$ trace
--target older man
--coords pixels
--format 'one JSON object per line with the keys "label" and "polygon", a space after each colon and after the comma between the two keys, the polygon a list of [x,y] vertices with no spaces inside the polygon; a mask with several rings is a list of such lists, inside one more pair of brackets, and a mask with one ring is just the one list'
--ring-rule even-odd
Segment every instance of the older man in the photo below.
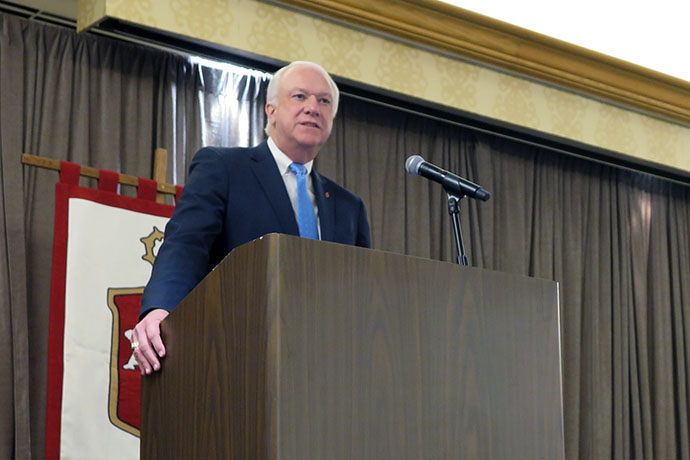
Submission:
{"label": "older man", "polygon": [[370,247],[370,233],[364,205],[360,198],[313,170],[313,160],[330,135],[339,100],[338,88],[326,71],[317,64],[299,61],[277,71],[269,85],[266,106],[268,140],[253,148],[203,148],[195,155],[185,189],[165,232],[165,240],[160,250],[142,300],[141,319],[132,333],[132,347],[142,375],[160,369],[160,360],[166,353],[160,335],[159,324],[189,291],[219,262],[235,247],[269,233],[283,233],[366,247]]}

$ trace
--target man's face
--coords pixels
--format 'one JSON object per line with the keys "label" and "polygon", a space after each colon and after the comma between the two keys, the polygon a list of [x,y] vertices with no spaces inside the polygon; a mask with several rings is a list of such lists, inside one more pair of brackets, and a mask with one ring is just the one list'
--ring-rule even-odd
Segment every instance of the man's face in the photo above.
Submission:
{"label": "man's face", "polygon": [[270,103],[266,103],[266,113],[269,120],[270,134],[277,146],[283,151],[294,161],[305,163],[315,157],[319,149],[327,140],[331,132],[333,117],[333,96],[326,80],[318,71],[312,68],[299,66],[288,70],[281,78],[278,90],[278,102],[276,107]]}

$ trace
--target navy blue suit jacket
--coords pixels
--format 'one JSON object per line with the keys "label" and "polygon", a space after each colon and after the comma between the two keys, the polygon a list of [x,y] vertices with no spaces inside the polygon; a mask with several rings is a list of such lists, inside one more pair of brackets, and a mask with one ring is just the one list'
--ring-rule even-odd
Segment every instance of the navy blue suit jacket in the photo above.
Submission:
{"label": "navy blue suit jacket", "polygon": [[[252,148],[202,148],[195,156],[190,167],[189,178],[171,219],[166,226],[164,242],[157,255],[151,277],[142,299],[141,318],[151,309],[162,308],[171,311],[196,285],[200,280],[234,248],[269,233],[299,234],[298,224],[282,177],[266,142]],[[361,199],[312,169],[312,178],[318,209],[322,240],[366,247],[370,247],[370,234],[365,207]]]}

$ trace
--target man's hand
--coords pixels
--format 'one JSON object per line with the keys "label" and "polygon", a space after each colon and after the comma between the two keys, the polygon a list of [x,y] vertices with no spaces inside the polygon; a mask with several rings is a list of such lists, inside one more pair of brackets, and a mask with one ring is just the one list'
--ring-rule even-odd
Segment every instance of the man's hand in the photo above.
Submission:
{"label": "man's hand", "polygon": [[165,356],[165,348],[160,335],[160,322],[169,315],[169,312],[163,309],[153,309],[134,327],[131,339],[134,356],[139,366],[141,374],[151,374],[152,371],[160,370],[161,366],[159,359]]}

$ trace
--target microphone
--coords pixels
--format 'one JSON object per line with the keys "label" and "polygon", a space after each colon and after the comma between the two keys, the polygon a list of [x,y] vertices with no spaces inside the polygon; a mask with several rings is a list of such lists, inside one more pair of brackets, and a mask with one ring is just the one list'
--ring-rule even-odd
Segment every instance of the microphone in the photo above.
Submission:
{"label": "microphone", "polygon": [[466,196],[484,201],[487,201],[490,197],[490,193],[478,185],[472,182],[450,172],[442,169],[426,161],[419,155],[412,155],[406,160],[405,167],[408,173],[415,175],[420,175],[441,184],[448,192],[456,192]]}

